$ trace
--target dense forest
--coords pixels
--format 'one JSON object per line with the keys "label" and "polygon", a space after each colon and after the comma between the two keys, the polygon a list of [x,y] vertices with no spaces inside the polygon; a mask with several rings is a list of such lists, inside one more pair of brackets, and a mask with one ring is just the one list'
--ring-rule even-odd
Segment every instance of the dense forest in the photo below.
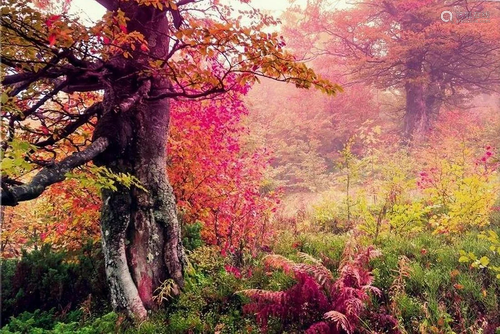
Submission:
{"label": "dense forest", "polygon": [[500,333],[500,2],[491,0],[368,0],[347,2],[341,0],[275,1],[273,9],[259,0],[1,0],[0,78],[1,82],[1,300],[0,333],[13,333],[309,333],[341,334],[362,333]]}

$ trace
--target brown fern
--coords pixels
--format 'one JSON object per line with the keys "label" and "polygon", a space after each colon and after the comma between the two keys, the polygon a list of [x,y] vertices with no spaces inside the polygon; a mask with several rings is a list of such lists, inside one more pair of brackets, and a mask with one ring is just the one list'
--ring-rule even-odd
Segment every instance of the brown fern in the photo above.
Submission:
{"label": "brown fern", "polygon": [[283,303],[286,296],[286,292],[278,291],[279,292],[257,289],[245,289],[247,290],[242,290],[235,292],[238,294],[242,294],[256,301],[261,302],[267,302],[281,304]]}
{"label": "brown fern", "polygon": [[263,259],[263,261],[265,265],[273,268],[282,269],[286,272],[289,273],[292,269],[295,264],[294,262],[290,260],[283,256],[275,254],[269,254],[271,255],[266,255]]}

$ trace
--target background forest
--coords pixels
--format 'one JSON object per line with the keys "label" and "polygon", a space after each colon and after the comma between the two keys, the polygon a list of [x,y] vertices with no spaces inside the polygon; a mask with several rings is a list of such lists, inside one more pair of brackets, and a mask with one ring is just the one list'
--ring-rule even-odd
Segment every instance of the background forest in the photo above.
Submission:
{"label": "background forest", "polygon": [[[140,179],[91,162],[66,173],[66,181],[52,184],[36,199],[1,208],[1,333],[500,333],[500,159],[500,3],[492,1],[371,0],[347,4],[340,1],[313,0],[305,4],[292,1],[280,15],[277,26],[274,21],[264,24],[262,34],[294,55],[293,61],[307,65],[318,75],[293,84],[279,82],[281,72],[291,71],[292,65],[259,63],[264,69],[255,79],[243,80],[230,75],[231,91],[198,99],[171,99],[167,157],[164,162],[175,197],[187,262],[182,290],[174,277],[157,283],[147,318],[137,322],[114,307],[106,277],[100,222],[101,192],[142,188]],[[20,42],[14,38],[13,1],[2,1],[2,190],[32,178],[56,152],[60,158],[79,151],[91,143],[98,113],[83,119],[79,112],[102,99],[102,91],[62,93],[20,96],[13,94],[7,78]],[[49,47],[65,44],[65,2],[38,1],[40,31]],[[13,110],[31,108],[40,100],[49,114],[23,118]],[[146,52],[148,46],[121,28],[130,38]],[[454,19],[445,23],[440,14],[449,9]],[[68,132],[68,121],[82,119],[78,127]],[[222,70],[207,61],[214,72]],[[189,67],[203,79],[205,74]],[[108,38],[104,29],[100,43]],[[323,79],[341,86],[328,86]],[[17,136],[10,136],[15,123]],[[260,20],[272,20],[264,13]]]}

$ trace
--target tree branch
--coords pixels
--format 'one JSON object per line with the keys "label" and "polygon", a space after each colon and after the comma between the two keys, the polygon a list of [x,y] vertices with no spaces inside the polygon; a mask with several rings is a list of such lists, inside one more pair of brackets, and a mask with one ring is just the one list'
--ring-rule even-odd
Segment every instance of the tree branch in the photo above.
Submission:
{"label": "tree branch", "polygon": [[2,205],[9,206],[14,206],[18,204],[18,202],[30,200],[36,198],[42,194],[48,186],[62,181],[65,179],[68,172],[76,167],[80,166],[91,160],[101,153],[104,152],[109,145],[109,140],[104,137],[100,137],[90,145],[83,151],[74,153],[70,156],[57,163],[52,166],[44,168],[34,176],[32,180],[29,183],[8,189],[6,187],[2,187],[0,199]]}
{"label": "tree branch", "polygon": [[177,2],[176,5],[176,6],[180,7],[178,6],[182,6],[190,3],[194,3],[196,1],[194,0],[181,0]]}
{"label": "tree branch", "polygon": [[80,115],[75,121],[69,124],[63,128],[59,131],[57,137],[53,136],[46,140],[34,144],[38,147],[43,147],[55,144],[57,142],[61,139],[65,138],[77,130],[81,126],[86,123],[95,115],[103,111],[102,103],[96,103],[87,109],[84,114]]}
{"label": "tree branch", "polygon": [[145,80],[136,92],[130,97],[126,99],[119,104],[119,108],[121,112],[125,112],[131,109],[134,105],[138,103],[141,98],[148,94],[149,91],[151,87],[151,81],[149,80]]}
{"label": "tree branch", "polygon": [[[29,87],[32,83],[36,81],[43,76],[60,61],[59,55],[55,55],[46,65],[46,66],[39,71],[33,74],[29,79],[23,81],[21,85],[17,87],[13,91],[9,92],[9,96],[15,96],[21,92]],[[6,66],[14,67],[17,65],[4,58],[1,59],[1,63],[8,65]]]}
{"label": "tree branch", "polygon": [[35,112],[41,107],[50,99],[56,95],[67,85],[67,81],[64,81],[57,86],[50,92],[40,99],[37,103],[27,110],[23,111],[21,114],[15,115],[14,120],[21,120],[29,116]]}
{"label": "tree branch", "polygon": [[185,91],[181,92],[169,92],[161,94],[160,94],[156,96],[147,97],[146,100],[153,101],[160,100],[166,98],[172,98],[181,97],[193,99],[210,96],[210,95],[215,94],[219,94],[227,92],[227,89],[226,89],[222,87],[214,87],[212,88],[207,90],[203,92],[195,93],[189,93]]}

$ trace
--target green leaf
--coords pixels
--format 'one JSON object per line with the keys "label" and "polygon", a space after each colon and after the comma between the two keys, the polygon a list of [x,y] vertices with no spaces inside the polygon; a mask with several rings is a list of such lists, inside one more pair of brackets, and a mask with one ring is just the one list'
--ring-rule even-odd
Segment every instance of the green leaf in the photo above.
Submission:
{"label": "green leaf", "polygon": [[460,256],[459,261],[461,263],[465,263],[470,261],[470,259],[466,256]]}
{"label": "green leaf", "polygon": [[4,91],[1,95],[1,104],[3,105],[7,103],[9,99],[9,97],[7,93],[5,92]]}
{"label": "green leaf", "polygon": [[484,256],[482,257],[481,257],[479,261],[480,263],[483,267],[487,267],[490,262],[489,258],[485,256]]}
{"label": "green leaf", "polygon": [[474,253],[470,252],[469,251],[468,256],[471,260],[477,260],[477,257]]}

